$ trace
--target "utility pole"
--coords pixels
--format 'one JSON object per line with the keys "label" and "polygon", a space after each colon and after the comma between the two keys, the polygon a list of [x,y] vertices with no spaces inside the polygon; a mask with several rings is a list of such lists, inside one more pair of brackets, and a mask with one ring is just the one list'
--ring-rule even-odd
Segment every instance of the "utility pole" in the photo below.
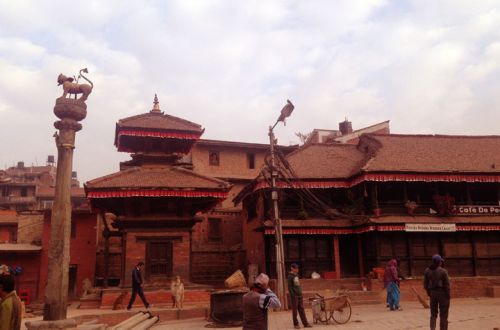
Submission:
{"label": "utility pole", "polygon": [[286,272],[285,268],[283,236],[281,220],[279,215],[278,194],[276,183],[278,176],[278,172],[276,168],[275,151],[275,147],[276,141],[273,130],[281,120],[285,125],[285,119],[290,116],[294,108],[293,104],[287,99],[287,103],[281,111],[280,116],[274,125],[269,127],[270,148],[271,164],[271,196],[273,204],[273,220],[275,235],[276,266],[277,282],[277,293],[278,297],[282,303],[282,308],[286,310],[288,306],[286,296],[285,276]]}

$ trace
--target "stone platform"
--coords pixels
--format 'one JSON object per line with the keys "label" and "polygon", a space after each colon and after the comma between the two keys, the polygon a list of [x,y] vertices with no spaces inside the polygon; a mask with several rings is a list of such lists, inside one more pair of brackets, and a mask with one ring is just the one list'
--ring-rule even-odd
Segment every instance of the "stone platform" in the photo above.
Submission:
{"label": "stone platform", "polygon": [[[209,286],[195,285],[190,285],[185,288],[184,303],[185,306],[209,306],[210,300],[210,293],[213,289]],[[129,301],[131,293],[131,289],[123,288],[110,288],[108,289],[103,289],[100,304],[100,306],[94,306],[103,309],[112,309],[115,302],[124,291],[127,294],[121,299],[120,308],[125,309]],[[146,298],[150,304],[156,307],[170,307],[172,304],[172,296],[169,289],[155,288],[145,288],[144,293]],[[144,306],[140,298],[137,295],[133,308],[143,308]]]}

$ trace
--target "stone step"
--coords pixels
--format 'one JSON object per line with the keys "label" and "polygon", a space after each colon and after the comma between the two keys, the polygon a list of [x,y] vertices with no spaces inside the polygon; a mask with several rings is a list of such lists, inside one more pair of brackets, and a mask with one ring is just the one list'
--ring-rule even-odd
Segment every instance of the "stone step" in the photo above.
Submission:
{"label": "stone step", "polygon": [[487,292],[489,297],[497,298],[500,297],[500,286],[498,286],[494,285],[496,286],[491,286],[487,288]]}

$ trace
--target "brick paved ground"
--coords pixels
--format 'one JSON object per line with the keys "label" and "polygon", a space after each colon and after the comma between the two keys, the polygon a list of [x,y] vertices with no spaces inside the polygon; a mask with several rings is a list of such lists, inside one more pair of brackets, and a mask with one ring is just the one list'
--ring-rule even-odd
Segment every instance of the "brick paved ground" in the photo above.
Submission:
{"label": "brick paved ground", "polygon": [[[371,330],[380,329],[428,329],[429,310],[425,310],[416,302],[406,302],[403,307],[403,311],[392,312],[387,310],[384,305],[368,305],[354,306],[352,316],[349,323],[342,325],[315,325],[315,328],[329,328],[341,330],[359,329],[360,330],[367,329]],[[500,328],[500,298],[483,298],[471,299],[453,299],[451,307],[449,321],[449,329],[454,330],[491,329]],[[194,320],[172,321],[164,322],[152,328],[156,330],[165,329],[185,330],[190,329],[205,329],[206,321],[201,319]],[[269,314],[270,318],[270,330],[284,330],[293,329],[290,312],[273,312]],[[308,316],[312,320],[311,310],[307,310]],[[229,329],[242,329],[240,328],[226,328]]]}

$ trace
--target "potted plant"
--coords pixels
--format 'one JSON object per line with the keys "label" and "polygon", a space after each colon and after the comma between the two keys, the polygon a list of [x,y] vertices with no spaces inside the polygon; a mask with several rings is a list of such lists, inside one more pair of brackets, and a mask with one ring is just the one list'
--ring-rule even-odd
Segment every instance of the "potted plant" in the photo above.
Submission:
{"label": "potted plant", "polygon": [[418,206],[416,202],[409,200],[407,200],[405,204],[405,206],[409,215],[413,215],[414,211],[417,207]]}
{"label": "potted plant", "polygon": [[298,212],[297,217],[300,220],[306,220],[308,217],[308,213],[303,209],[302,209]]}

